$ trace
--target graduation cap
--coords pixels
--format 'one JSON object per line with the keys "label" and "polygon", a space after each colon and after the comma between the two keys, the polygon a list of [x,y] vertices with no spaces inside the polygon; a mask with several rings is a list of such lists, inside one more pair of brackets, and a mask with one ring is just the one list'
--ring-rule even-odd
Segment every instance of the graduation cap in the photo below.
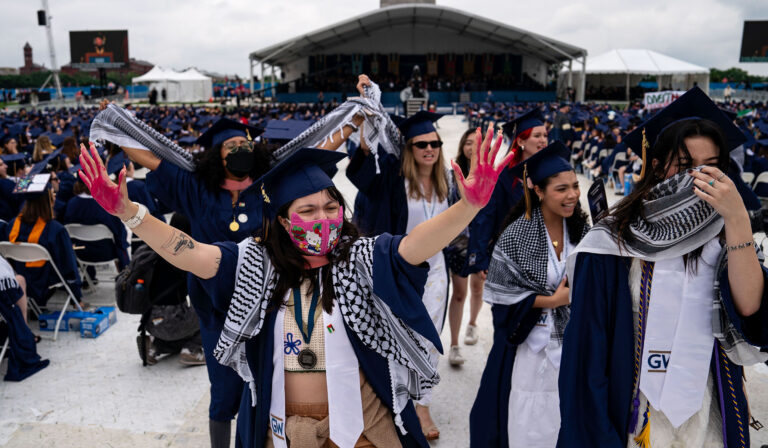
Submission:
{"label": "graduation cap", "polygon": [[650,142],[656,143],[660,135],[672,124],[689,119],[707,119],[717,124],[726,136],[726,150],[729,151],[744,143],[746,139],[744,135],[710,98],[698,87],[694,87],[631,132],[625,137],[624,141],[635,153],[642,154],[643,166],[640,176],[644,176],[646,164],[646,152],[651,147]]}
{"label": "graduation cap", "polygon": [[187,135],[178,139],[178,144],[181,146],[192,146],[196,143],[197,138],[191,135]]}
{"label": "graduation cap", "polygon": [[426,111],[420,111],[396,125],[398,126],[406,141],[414,137],[430,133],[435,131],[434,122],[441,118],[444,114],[440,114]]}
{"label": "graduation cap", "polygon": [[538,126],[543,126],[544,124],[541,112],[538,108],[535,108],[523,113],[512,120],[506,123],[502,126],[503,132],[513,141],[523,132]]}
{"label": "graduation cap", "polygon": [[46,156],[39,162],[35,163],[31,169],[28,174],[31,175],[43,173],[44,171],[48,171],[53,168],[52,164],[53,160],[59,157],[62,150],[58,149],[52,152]]}
{"label": "graduation cap", "polygon": [[26,160],[28,157],[28,155],[24,153],[19,153],[17,154],[12,154],[4,155],[0,156],[0,159],[10,167],[11,167],[13,172],[15,172],[20,168],[26,165]]}
{"label": "graduation cap", "polygon": [[114,174],[118,172],[125,166],[130,162],[126,157],[124,151],[120,151],[110,157],[107,163],[106,169],[108,174]]}
{"label": "graduation cap", "polygon": [[388,115],[395,125],[397,126],[403,121],[406,119],[404,116],[396,115],[398,114],[389,113]]}
{"label": "graduation cap", "polygon": [[274,217],[280,208],[294,200],[317,192],[333,186],[332,178],[336,171],[336,164],[347,156],[342,152],[311,148],[302,148],[276,165],[254,183],[261,185],[260,186],[266,211],[263,215],[265,219]]}
{"label": "graduation cap", "polygon": [[524,189],[524,194],[526,202],[526,218],[530,220],[531,214],[531,206],[530,193],[527,184],[527,178],[530,178],[534,185],[538,185],[544,180],[561,172],[574,170],[569,161],[571,153],[565,145],[559,141],[556,141],[520,163],[511,168],[511,173],[516,177],[521,179]]}
{"label": "graduation cap", "polygon": [[46,173],[44,174],[30,174],[18,181],[15,186],[12,192],[14,194],[18,194],[30,199],[35,198],[48,191],[51,187],[50,183],[51,173]]}
{"label": "graduation cap", "polygon": [[203,134],[197,139],[197,143],[201,146],[207,148],[211,148],[216,146],[233,137],[243,137],[252,139],[260,135],[262,131],[256,127],[245,125],[240,122],[225,118],[221,118],[216,122]]}
{"label": "graduation cap", "polygon": [[289,141],[296,137],[310,127],[312,123],[308,121],[298,120],[270,120],[266,126],[262,138],[272,141]]}

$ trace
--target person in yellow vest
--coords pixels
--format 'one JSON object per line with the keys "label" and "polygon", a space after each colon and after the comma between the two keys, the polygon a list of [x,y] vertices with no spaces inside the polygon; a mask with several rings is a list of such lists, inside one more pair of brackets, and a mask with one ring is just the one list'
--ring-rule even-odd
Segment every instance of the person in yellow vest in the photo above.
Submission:
{"label": "person in yellow vest", "polygon": [[[51,183],[58,181],[54,173],[31,175],[19,181],[13,193],[26,197],[20,214],[7,225],[2,235],[2,240],[13,242],[26,242],[39,244],[46,248],[77,300],[81,302],[81,281],[71,240],[63,225],[53,219],[54,192]],[[13,262],[14,270],[25,278],[27,285],[27,295],[35,300],[43,308],[55,291],[48,286],[61,282],[49,262],[41,261],[27,263]]]}

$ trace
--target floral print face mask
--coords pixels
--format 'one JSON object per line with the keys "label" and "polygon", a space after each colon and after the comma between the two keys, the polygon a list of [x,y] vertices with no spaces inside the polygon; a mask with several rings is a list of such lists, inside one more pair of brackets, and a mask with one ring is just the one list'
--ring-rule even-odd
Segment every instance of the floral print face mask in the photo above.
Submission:
{"label": "floral print face mask", "polygon": [[327,254],[335,248],[339,241],[343,222],[343,207],[340,207],[338,217],[334,219],[323,219],[308,221],[304,221],[294,212],[291,217],[289,236],[294,243],[305,255],[322,256]]}

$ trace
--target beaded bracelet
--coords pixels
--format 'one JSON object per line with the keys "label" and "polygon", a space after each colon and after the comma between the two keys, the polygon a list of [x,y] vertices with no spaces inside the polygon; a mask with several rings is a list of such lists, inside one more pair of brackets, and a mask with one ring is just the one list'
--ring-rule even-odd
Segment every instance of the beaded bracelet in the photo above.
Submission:
{"label": "beaded bracelet", "polygon": [[732,246],[726,246],[726,251],[729,252],[753,246],[755,244],[754,241],[747,241],[749,242],[742,243]]}

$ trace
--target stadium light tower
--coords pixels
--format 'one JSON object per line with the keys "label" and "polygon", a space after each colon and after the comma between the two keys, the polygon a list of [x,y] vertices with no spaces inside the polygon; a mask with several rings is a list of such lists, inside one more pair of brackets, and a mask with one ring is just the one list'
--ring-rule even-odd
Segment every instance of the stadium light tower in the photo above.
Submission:
{"label": "stadium light tower", "polygon": [[[56,88],[56,99],[63,99],[61,84],[59,77],[59,66],[57,65],[55,49],[52,32],[51,23],[52,18],[49,11],[47,0],[42,0],[42,10],[38,12],[38,24],[46,27],[47,38],[49,47],[52,69],[52,74]],[[43,85],[43,87],[50,81],[50,76]]]}

